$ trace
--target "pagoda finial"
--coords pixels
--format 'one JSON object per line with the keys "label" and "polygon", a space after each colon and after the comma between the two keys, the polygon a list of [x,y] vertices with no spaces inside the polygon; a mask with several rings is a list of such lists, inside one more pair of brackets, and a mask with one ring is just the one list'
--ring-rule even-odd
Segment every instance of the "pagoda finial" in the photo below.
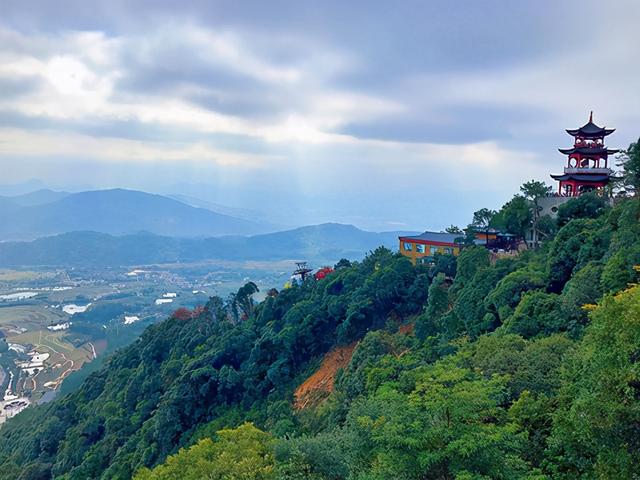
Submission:
{"label": "pagoda finial", "polygon": [[593,120],[593,111],[590,111],[589,123],[590,121],[592,124]]}

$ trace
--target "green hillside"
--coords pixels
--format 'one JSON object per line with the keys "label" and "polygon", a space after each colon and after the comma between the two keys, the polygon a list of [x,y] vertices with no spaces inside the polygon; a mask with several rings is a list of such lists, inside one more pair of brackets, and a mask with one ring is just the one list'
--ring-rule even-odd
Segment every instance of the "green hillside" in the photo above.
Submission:
{"label": "green hillside", "polygon": [[[138,341],[117,353],[74,392],[47,405],[27,409],[0,428],[0,478],[138,479],[453,479],[634,478],[640,459],[640,288],[628,286],[639,278],[634,266],[640,264],[640,203],[634,198],[618,202],[614,207],[583,208],[575,202],[563,209],[559,225],[546,225],[547,239],[538,250],[495,261],[483,247],[466,247],[458,258],[441,256],[433,266],[414,266],[405,258],[379,247],[360,262],[342,261],[329,277],[287,289],[257,305],[252,301],[250,284],[227,303],[214,296],[201,311],[183,312],[148,328]],[[319,368],[323,356],[337,346],[357,345],[345,368],[338,370],[334,385],[304,408],[294,408],[294,390]],[[512,217],[503,210],[496,218]]]}

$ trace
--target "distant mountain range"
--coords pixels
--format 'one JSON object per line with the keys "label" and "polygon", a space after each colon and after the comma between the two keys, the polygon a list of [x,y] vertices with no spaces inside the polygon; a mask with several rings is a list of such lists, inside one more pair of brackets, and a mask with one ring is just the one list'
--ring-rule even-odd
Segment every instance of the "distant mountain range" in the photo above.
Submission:
{"label": "distant mountain range", "polygon": [[40,189],[35,191],[30,192],[5,198],[5,200],[24,207],[31,206],[41,205],[54,202],[70,195],[71,194],[67,192],[48,190],[50,189]]}
{"label": "distant mountain range", "polygon": [[261,221],[259,212],[215,204],[193,197],[178,194],[165,196],[124,189],[98,190],[73,193],[39,189],[34,191],[0,197],[0,267],[49,265],[64,266],[105,266],[212,260],[278,260],[283,259],[334,260],[342,257],[358,258],[381,245],[397,248],[397,236],[408,232],[369,233],[350,225],[330,223],[281,231],[284,227]]}
{"label": "distant mountain range", "polygon": [[266,227],[271,231],[285,230],[293,227],[284,225],[273,223],[265,219],[265,214],[261,212],[254,210],[223,205],[187,195],[179,194],[169,194],[165,196],[194,207],[206,209],[218,213],[257,223]]}
{"label": "distant mountain range", "polygon": [[212,208],[202,208],[165,196],[124,189],[100,190],[71,193],[42,189],[28,193],[9,197],[0,197],[0,240],[31,240],[40,237],[75,231],[91,231],[116,235],[132,234],[142,232],[175,237],[206,237],[226,235],[249,235],[278,230],[276,226],[255,219],[241,218],[216,211]]}
{"label": "distant mountain range", "polygon": [[367,252],[383,245],[393,249],[397,248],[398,236],[416,232],[391,232],[377,233],[363,231],[351,225],[330,223],[280,232],[246,237],[234,236],[201,239],[185,238],[174,238],[146,233],[118,236],[94,232],[74,232],[43,238],[28,242],[0,242],[0,267],[37,266],[102,266],[133,265],[210,260],[268,260],[301,259],[319,262],[333,261],[344,257],[352,259],[362,258]]}

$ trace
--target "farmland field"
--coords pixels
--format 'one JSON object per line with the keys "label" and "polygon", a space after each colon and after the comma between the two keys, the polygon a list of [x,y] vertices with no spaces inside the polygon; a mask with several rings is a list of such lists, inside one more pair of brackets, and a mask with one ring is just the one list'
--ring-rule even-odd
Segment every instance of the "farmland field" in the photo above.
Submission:
{"label": "farmland field", "polygon": [[[164,264],[98,269],[85,268],[64,269],[0,270],[0,336],[6,340],[5,353],[0,353],[0,391],[4,391],[9,383],[10,371],[15,377],[10,393],[29,397],[32,402],[52,398],[67,377],[72,377],[66,391],[75,388],[95,367],[103,362],[102,358],[91,368],[79,370],[82,366],[131,342],[151,323],[165,318],[179,307],[193,308],[206,302],[211,294],[226,297],[251,279],[260,287],[257,299],[265,295],[267,287],[282,285],[288,280],[292,266],[291,262],[199,262],[178,264]],[[32,361],[36,352],[50,355],[44,362]],[[134,324],[124,324],[125,316],[139,318]],[[57,328],[54,332],[46,327]]]}
{"label": "farmland field", "polygon": [[62,311],[36,304],[37,305],[0,306],[0,327],[8,337],[12,337],[11,329],[24,328],[28,330],[46,329],[47,325],[64,319],[66,316]]}
{"label": "farmland field", "polygon": [[10,270],[0,269],[0,282],[5,282],[24,281],[35,280],[40,278],[44,278],[51,275],[46,273],[32,271]]}

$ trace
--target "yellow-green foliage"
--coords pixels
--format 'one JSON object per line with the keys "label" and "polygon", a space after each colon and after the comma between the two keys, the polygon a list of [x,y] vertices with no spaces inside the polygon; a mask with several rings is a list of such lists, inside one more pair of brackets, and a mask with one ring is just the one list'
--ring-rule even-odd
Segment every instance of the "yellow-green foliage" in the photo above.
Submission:
{"label": "yellow-green foliage", "polygon": [[638,427],[640,423],[640,287],[634,286],[615,296],[608,296],[591,314],[592,321],[580,346],[567,366],[563,376],[565,382],[560,392],[560,407],[554,415],[555,429],[550,443],[557,478],[636,478],[640,461],[640,439]]}
{"label": "yellow-green foliage", "polygon": [[266,480],[274,478],[273,441],[271,435],[260,430],[250,423],[246,423],[235,429],[226,429],[216,432],[218,437],[215,441],[209,438],[202,439],[195,445],[186,449],[182,449],[176,454],[169,457],[165,463],[151,470],[143,469],[136,474],[135,480],[201,480],[205,479],[214,480]]}

